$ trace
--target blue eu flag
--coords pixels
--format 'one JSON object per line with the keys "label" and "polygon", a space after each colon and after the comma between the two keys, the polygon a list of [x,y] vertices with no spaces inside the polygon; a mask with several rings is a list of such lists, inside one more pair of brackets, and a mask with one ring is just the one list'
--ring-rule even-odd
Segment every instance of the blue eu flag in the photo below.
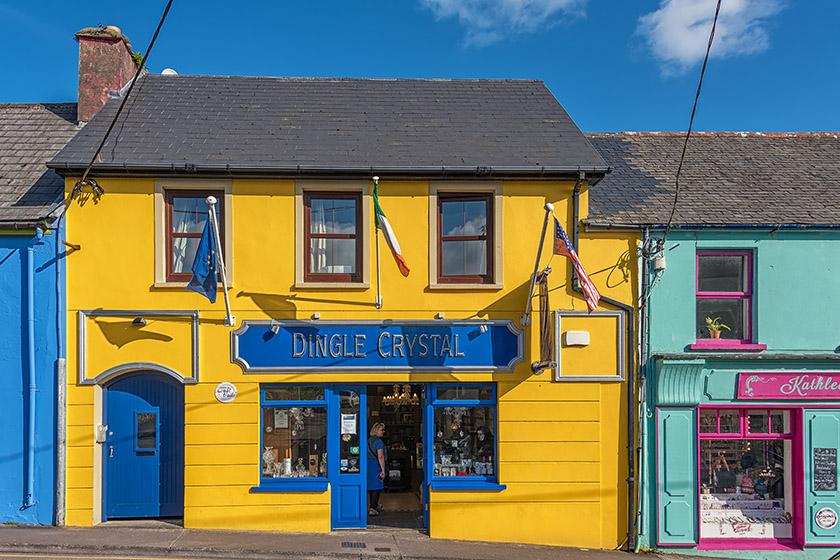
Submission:
{"label": "blue eu flag", "polygon": [[194,291],[208,298],[211,302],[215,303],[217,292],[217,280],[216,267],[217,263],[215,239],[212,232],[209,218],[206,222],[196,253],[192,268],[193,275],[189,283],[186,288]]}

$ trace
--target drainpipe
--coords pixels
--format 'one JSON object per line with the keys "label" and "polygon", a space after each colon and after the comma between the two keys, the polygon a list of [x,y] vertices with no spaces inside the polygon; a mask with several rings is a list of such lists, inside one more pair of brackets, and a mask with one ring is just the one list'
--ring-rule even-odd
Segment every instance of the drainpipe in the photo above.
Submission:
{"label": "drainpipe", "polygon": [[[601,295],[600,301],[617,307],[623,311],[627,317],[628,333],[626,342],[629,359],[629,370],[626,377],[629,381],[627,401],[628,411],[628,510],[628,531],[627,536],[628,550],[633,551],[635,547],[635,423],[635,394],[634,390],[635,378],[634,367],[635,331],[634,327],[635,315],[633,306],[618,301]],[[572,242],[579,256],[579,196],[581,187],[585,177],[584,173],[580,172],[579,177],[573,191],[573,237]],[[573,267],[572,274],[572,289],[577,292],[583,293],[577,274]]]}
{"label": "drainpipe", "polygon": [[65,504],[66,482],[66,379],[67,375],[64,342],[64,324],[65,318],[64,289],[62,271],[65,262],[66,250],[62,256],[62,242],[65,238],[64,231],[62,227],[62,214],[58,219],[55,226],[55,267],[56,289],[56,327],[57,347],[56,380],[56,437],[55,444],[56,454],[55,463],[56,467],[55,478],[55,505],[54,518],[56,526],[64,526],[66,518]]}
{"label": "drainpipe", "polygon": [[29,375],[28,400],[29,412],[27,462],[26,485],[26,494],[22,509],[26,509],[35,505],[34,495],[35,429],[35,400],[37,389],[35,370],[35,338],[34,293],[34,258],[35,246],[44,237],[42,228],[36,228],[36,235],[27,246],[27,303],[28,325],[28,365]]}
{"label": "drainpipe", "polygon": [[[647,306],[650,292],[649,271],[649,259],[646,253],[649,237],[649,230],[647,227],[643,229],[641,259],[639,318],[640,323],[639,342],[639,454],[639,477],[640,481],[638,505],[636,512],[639,531],[639,536],[646,534],[648,523],[645,508],[649,485],[649,478],[645,475],[648,459],[646,452],[648,448],[647,417],[647,405],[648,331],[648,310]],[[635,552],[639,552],[639,542],[637,542]]]}

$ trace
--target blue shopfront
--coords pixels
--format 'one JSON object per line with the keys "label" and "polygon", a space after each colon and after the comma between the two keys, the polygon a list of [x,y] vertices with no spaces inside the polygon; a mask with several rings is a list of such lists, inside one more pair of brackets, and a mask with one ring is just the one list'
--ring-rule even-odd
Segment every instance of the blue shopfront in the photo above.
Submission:
{"label": "blue shopfront", "polygon": [[367,527],[369,520],[366,459],[370,427],[380,422],[386,425],[387,472],[382,500],[385,507],[393,509],[388,523],[429,526],[429,490],[504,490],[498,479],[498,418],[496,373],[512,373],[515,365],[523,361],[524,335],[509,321],[402,321],[374,322],[248,321],[232,334],[231,359],[242,367],[244,374],[311,374],[330,381],[317,383],[271,381],[260,384],[261,428],[260,482],[251,492],[330,492],[331,529]]}

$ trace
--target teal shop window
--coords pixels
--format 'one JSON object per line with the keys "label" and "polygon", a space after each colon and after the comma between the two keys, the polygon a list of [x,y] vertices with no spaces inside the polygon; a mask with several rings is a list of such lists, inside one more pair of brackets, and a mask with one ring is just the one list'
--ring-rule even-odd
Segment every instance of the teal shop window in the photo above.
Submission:
{"label": "teal shop window", "polygon": [[793,467],[793,434],[790,410],[761,408],[727,409],[700,408],[699,412],[700,538],[719,543],[727,541],[744,543],[749,540],[775,541],[782,543],[792,542],[793,530],[798,512],[793,506],[793,489],[796,483],[796,473]]}
{"label": "teal shop window", "polygon": [[262,390],[261,407],[262,416],[261,429],[261,477],[264,482],[271,480],[278,482],[303,479],[322,478],[327,477],[327,405],[324,386],[263,386]]}
{"label": "teal shop window", "polygon": [[497,405],[494,385],[439,385],[435,387],[432,405],[434,454],[432,459],[433,481],[459,480],[470,479],[474,481],[492,482],[497,479],[498,464],[497,425]]}

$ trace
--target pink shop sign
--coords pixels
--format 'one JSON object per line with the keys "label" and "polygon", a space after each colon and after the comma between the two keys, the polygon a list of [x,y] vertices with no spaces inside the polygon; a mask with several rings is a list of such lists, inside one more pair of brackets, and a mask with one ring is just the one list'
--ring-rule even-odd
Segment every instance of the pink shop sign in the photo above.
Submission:
{"label": "pink shop sign", "polygon": [[783,399],[788,398],[811,399],[840,399],[840,373],[738,373],[738,399]]}

